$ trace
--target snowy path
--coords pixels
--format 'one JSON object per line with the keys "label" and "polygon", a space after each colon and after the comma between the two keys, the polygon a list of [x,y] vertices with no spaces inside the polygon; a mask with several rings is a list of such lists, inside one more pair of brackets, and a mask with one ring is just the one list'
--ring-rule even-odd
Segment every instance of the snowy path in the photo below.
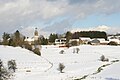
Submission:
{"label": "snowy path", "polygon": [[41,56],[42,58],[48,62],[51,66],[44,71],[45,72],[46,72],[52,68],[53,67],[53,63],[48,60],[48,59]]}

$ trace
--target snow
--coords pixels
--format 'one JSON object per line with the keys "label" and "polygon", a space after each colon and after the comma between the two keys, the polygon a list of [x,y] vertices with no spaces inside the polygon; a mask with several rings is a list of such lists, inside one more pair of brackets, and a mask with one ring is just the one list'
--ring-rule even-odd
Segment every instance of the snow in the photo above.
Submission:
{"label": "snow", "polygon": [[[7,65],[7,61],[12,59],[16,60],[18,70],[15,72],[15,76],[14,80],[70,80],[79,79],[86,75],[89,75],[84,79],[87,80],[120,80],[120,67],[120,61],[112,63],[113,60],[120,60],[120,46],[116,46],[98,45],[84,45],[76,46],[68,48],[59,48],[58,46],[50,45],[44,45],[46,46],[42,46],[41,52],[42,56],[38,56],[34,54],[34,53],[23,48],[17,47],[4,46],[0,46],[0,59],[5,63],[3,64]],[[58,69],[58,67],[59,63],[63,63],[65,65],[65,69],[62,71],[65,73],[60,73]],[[105,55],[109,60],[109,62],[101,62],[100,59],[101,55]],[[103,68],[103,69],[100,73],[94,74],[98,69],[100,67],[103,65],[107,65],[105,64],[112,64]],[[77,53],[73,53],[73,49],[75,48],[79,48],[80,50],[78,54]],[[62,50],[64,50],[64,54],[62,54],[58,53]]]}

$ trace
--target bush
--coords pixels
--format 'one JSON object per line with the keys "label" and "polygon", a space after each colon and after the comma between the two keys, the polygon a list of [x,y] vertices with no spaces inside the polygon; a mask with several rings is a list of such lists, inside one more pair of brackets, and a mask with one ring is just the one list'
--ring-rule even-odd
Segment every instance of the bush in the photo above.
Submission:
{"label": "bush", "polygon": [[78,44],[78,42],[76,41],[72,41],[71,44],[71,46],[77,46]]}
{"label": "bush", "polygon": [[73,53],[77,53],[78,54],[80,50],[79,48],[73,48]]}
{"label": "bush", "polygon": [[9,80],[11,75],[7,70],[7,69],[4,68],[3,63],[0,58],[0,80]]}
{"label": "bush", "polygon": [[31,52],[32,50],[32,46],[30,44],[26,43],[24,44],[26,45],[24,45],[26,49],[30,50]]}
{"label": "bush", "polygon": [[64,50],[62,50],[58,53],[63,54],[64,54]]}
{"label": "bush", "polygon": [[58,70],[61,72],[59,73],[63,73],[63,70],[65,67],[63,63],[59,63]]}
{"label": "bush", "polygon": [[112,41],[107,44],[109,45],[113,45],[117,46],[118,44],[116,42]]}
{"label": "bush", "polygon": [[100,61],[109,61],[109,59],[107,57],[106,59],[104,55],[103,54],[100,58]]}
{"label": "bush", "polygon": [[100,58],[101,61],[104,61],[105,60],[105,56],[103,54]]}
{"label": "bush", "polygon": [[18,68],[16,68],[16,64],[15,60],[12,60],[8,61],[8,70],[14,72],[16,72],[14,71]]}
{"label": "bush", "polygon": [[90,41],[86,44],[92,45],[92,43]]}
{"label": "bush", "polygon": [[77,53],[81,50],[79,48],[76,48],[76,53]]}
{"label": "bush", "polygon": [[33,51],[34,53],[40,56],[41,56],[41,53],[39,48],[35,48]]}

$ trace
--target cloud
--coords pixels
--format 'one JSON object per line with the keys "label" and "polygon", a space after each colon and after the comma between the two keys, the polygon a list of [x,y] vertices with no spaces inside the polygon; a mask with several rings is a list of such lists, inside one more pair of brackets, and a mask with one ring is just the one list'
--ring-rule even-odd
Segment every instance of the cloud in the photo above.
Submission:
{"label": "cloud", "polygon": [[55,22],[55,23],[44,28],[41,30],[43,31],[51,33],[56,33],[60,34],[70,30],[70,29],[72,25],[68,20],[64,20],[60,22]]}
{"label": "cloud", "polygon": [[120,33],[120,28],[118,27],[113,27],[104,25],[100,25],[102,26],[99,26],[95,28],[93,28],[93,30],[98,31],[104,31],[108,33],[109,34],[113,34]]}
{"label": "cloud", "polygon": [[[59,17],[63,17],[68,16],[66,23],[64,23],[64,20],[59,22],[55,22],[54,24],[50,26],[45,26],[47,25],[45,24],[43,25],[44,29],[44,30],[52,32],[52,31],[61,32],[65,30],[61,30],[60,27],[64,29],[64,28],[68,29],[75,21],[80,20],[90,15],[95,14],[103,14],[108,15],[116,13],[120,13],[120,0],[115,0],[113,5],[113,0],[0,0],[0,34],[2,34],[4,32],[11,32],[16,29],[17,29],[21,26],[25,26],[27,27],[32,26],[36,24],[37,24],[38,27],[42,27],[38,24],[42,22],[44,23],[51,22],[51,23],[46,24],[49,25],[55,20],[53,19],[55,19]],[[68,27],[65,26],[70,26]],[[62,25],[61,23],[62,21]],[[56,30],[53,30],[54,29]],[[60,30],[57,30],[58,29]]]}
{"label": "cloud", "polygon": [[102,26],[99,26],[93,29],[93,30],[98,31],[107,31],[111,28],[105,25],[100,25]]}
{"label": "cloud", "polygon": [[84,28],[75,28],[71,29],[72,34],[73,33],[79,31],[104,31],[109,34],[113,34],[120,33],[120,28],[118,27],[114,27],[103,25],[94,27]]}
{"label": "cloud", "polygon": [[[42,35],[46,38],[48,38],[51,32],[52,33],[58,33],[59,31],[59,34],[63,34],[63,32],[70,31],[73,33],[73,32],[82,31],[104,31],[108,33],[109,34],[113,34],[120,33],[120,28],[118,27],[114,27],[114,28],[109,26],[103,25],[94,27],[84,28],[69,28],[70,25],[71,27],[71,24],[65,20],[64,21],[59,23],[54,23],[57,25],[53,25],[43,28],[41,28],[37,27],[37,29],[39,33],[39,35]],[[21,33],[27,37],[31,37],[31,39],[34,35],[34,32],[36,27],[34,26],[31,26],[27,27],[24,28],[22,26],[22,29],[20,31]],[[62,27],[60,26],[65,25],[67,26]],[[69,26],[67,25],[68,23],[69,25]]]}
{"label": "cloud", "polygon": [[41,28],[33,26],[28,26],[30,27],[26,27],[20,30],[20,34],[21,32],[24,36],[32,38],[33,37],[34,37],[35,28],[37,28],[37,30],[39,34],[39,36],[42,35],[44,35],[44,37],[48,38],[50,34],[51,33],[47,31],[43,31]]}

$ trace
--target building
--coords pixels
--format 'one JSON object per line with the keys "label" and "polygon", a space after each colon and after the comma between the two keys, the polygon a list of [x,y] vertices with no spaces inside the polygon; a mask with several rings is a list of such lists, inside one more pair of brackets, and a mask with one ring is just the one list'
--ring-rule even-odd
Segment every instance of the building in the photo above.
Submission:
{"label": "building", "polygon": [[88,37],[79,37],[80,43],[81,44],[89,44],[87,43],[91,41],[92,40]]}
{"label": "building", "polygon": [[61,38],[59,39],[55,39],[55,44],[58,45],[66,44],[66,38]]}
{"label": "building", "polygon": [[69,46],[76,46],[80,45],[80,40],[78,39],[70,39],[69,42]]}
{"label": "building", "polygon": [[94,40],[90,41],[92,45],[100,45],[100,40],[96,39],[92,39]]}
{"label": "building", "polygon": [[28,37],[24,40],[30,44],[34,44],[34,41],[37,41],[39,38],[39,34],[37,28],[35,28],[34,36],[31,38]]}
{"label": "building", "polygon": [[120,44],[120,36],[110,36],[108,38],[110,43],[111,42],[117,42],[115,43]]}
{"label": "building", "polygon": [[35,28],[34,37],[34,41],[37,41],[39,37],[39,35],[37,29],[38,28]]}

